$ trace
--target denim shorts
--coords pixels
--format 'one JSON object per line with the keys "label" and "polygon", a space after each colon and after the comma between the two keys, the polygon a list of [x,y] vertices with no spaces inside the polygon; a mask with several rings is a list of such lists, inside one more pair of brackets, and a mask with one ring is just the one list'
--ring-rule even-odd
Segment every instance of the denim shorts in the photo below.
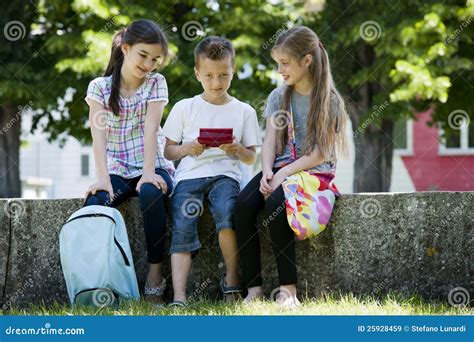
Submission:
{"label": "denim shorts", "polygon": [[199,249],[201,246],[198,235],[198,221],[200,216],[204,210],[204,201],[207,199],[211,213],[215,222],[217,232],[223,229],[229,228],[233,228],[233,215],[235,202],[238,196],[240,189],[239,183],[235,180],[226,176],[216,176],[193,179],[181,180],[176,186],[171,198],[173,229],[170,249],[170,253],[176,253],[193,252]]}

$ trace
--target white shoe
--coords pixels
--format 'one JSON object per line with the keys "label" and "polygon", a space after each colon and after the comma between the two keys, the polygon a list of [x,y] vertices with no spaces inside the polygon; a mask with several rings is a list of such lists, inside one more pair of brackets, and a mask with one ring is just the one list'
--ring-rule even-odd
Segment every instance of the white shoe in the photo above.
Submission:
{"label": "white shoe", "polygon": [[277,299],[277,302],[280,307],[287,309],[293,309],[297,308],[301,306],[301,304],[297,297],[296,296],[292,297],[293,296],[288,297],[286,296],[282,296]]}

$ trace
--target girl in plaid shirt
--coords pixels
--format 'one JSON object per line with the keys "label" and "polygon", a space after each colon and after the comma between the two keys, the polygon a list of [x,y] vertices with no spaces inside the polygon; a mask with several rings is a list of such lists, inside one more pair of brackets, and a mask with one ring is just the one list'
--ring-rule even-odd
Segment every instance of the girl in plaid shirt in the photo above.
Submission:
{"label": "girl in plaid shirt", "polygon": [[118,32],[114,36],[109,63],[104,76],[97,78],[90,82],[87,92],[86,100],[90,109],[89,117],[93,142],[93,147],[98,180],[86,191],[86,205],[103,205],[116,207],[130,197],[139,196],[146,238],[149,269],[144,291],[146,299],[154,303],[162,303],[162,295],[166,285],[165,279],[161,274],[161,265],[164,255],[164,242],[166,231],[166,213],[164,207],[164,201],[172,192],[174,169],[173,164],[162,156],[165,140],[161,133],[160,123],[164,107],[168,101],[168,92],[165,78],[161,74],[154,72],[155,68],[162,65],[168,54],[167,39],[157,24],[148,20],[138,20]]}

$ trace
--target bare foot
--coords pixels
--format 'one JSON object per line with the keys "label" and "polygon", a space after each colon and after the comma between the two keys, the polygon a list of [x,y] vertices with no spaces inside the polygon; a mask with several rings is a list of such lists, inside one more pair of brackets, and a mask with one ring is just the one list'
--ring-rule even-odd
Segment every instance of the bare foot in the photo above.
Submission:
{"label": "bare foot", "polygon": [[264,299],[264,294],[261,286],[258,287],[252,287],[248,289],[248,293],[245,299],[244,300],[244,304],[247,305],[260,299]]}
{"label": "bare foot", "polygon": [[296,308],[301,306],[301,304],[296,295],[296,286],[294,285],[282,285],[276,297],[276,301],[279,305],[280,307],[290,309]]}

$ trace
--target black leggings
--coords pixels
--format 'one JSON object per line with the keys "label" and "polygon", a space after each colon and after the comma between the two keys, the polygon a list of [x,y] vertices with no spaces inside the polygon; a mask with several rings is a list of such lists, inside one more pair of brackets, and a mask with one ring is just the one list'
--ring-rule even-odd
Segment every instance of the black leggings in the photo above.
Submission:
{"label": "black leggings", "polygon": [[154,172],[161,176],[167,184],[167,194],[165,195],[154,185],[150,183],[143,184],[139,194],[135,190],[137,184],[141,176],[130,179],[126,179],[116,175],[110,175],[110,177],[114,193],[114,197],[111,201],[109,194],[105,191],[97,191],[95,195],[88,195],[85,205],[100,205],[116,207],[131,197],[139,197],[141,212],[142,212],[147,249],[147,256],[148,262],[154,264],[163,262],[164,256],[164,244],[167,229],[166,224],[167,216],[164,205],[164,201],[172,191],[173,184],[172,180],[167,171],[157,168]]}
{"label": "black leggings", "polygon": [[266,201],[259,190],[262,174],[260,171],[247,185],[239,195],[236,203],[234,216],[236,232],[242,269],[242,278],[243,284],[246,288],[258,286],[262,286],[260,251],[260,242],[259,233],[257,227],[257,216],[260,210],[264,208],[264,215],[262,225],[269,227],[272,246],[277,265],[280,285],[287,285],[296,284],[297,280],[297,274],[295,256],[295,241],[294,234],[289,225],[287,220],[284,193],[283,189],[281,185],[270,195]]}

